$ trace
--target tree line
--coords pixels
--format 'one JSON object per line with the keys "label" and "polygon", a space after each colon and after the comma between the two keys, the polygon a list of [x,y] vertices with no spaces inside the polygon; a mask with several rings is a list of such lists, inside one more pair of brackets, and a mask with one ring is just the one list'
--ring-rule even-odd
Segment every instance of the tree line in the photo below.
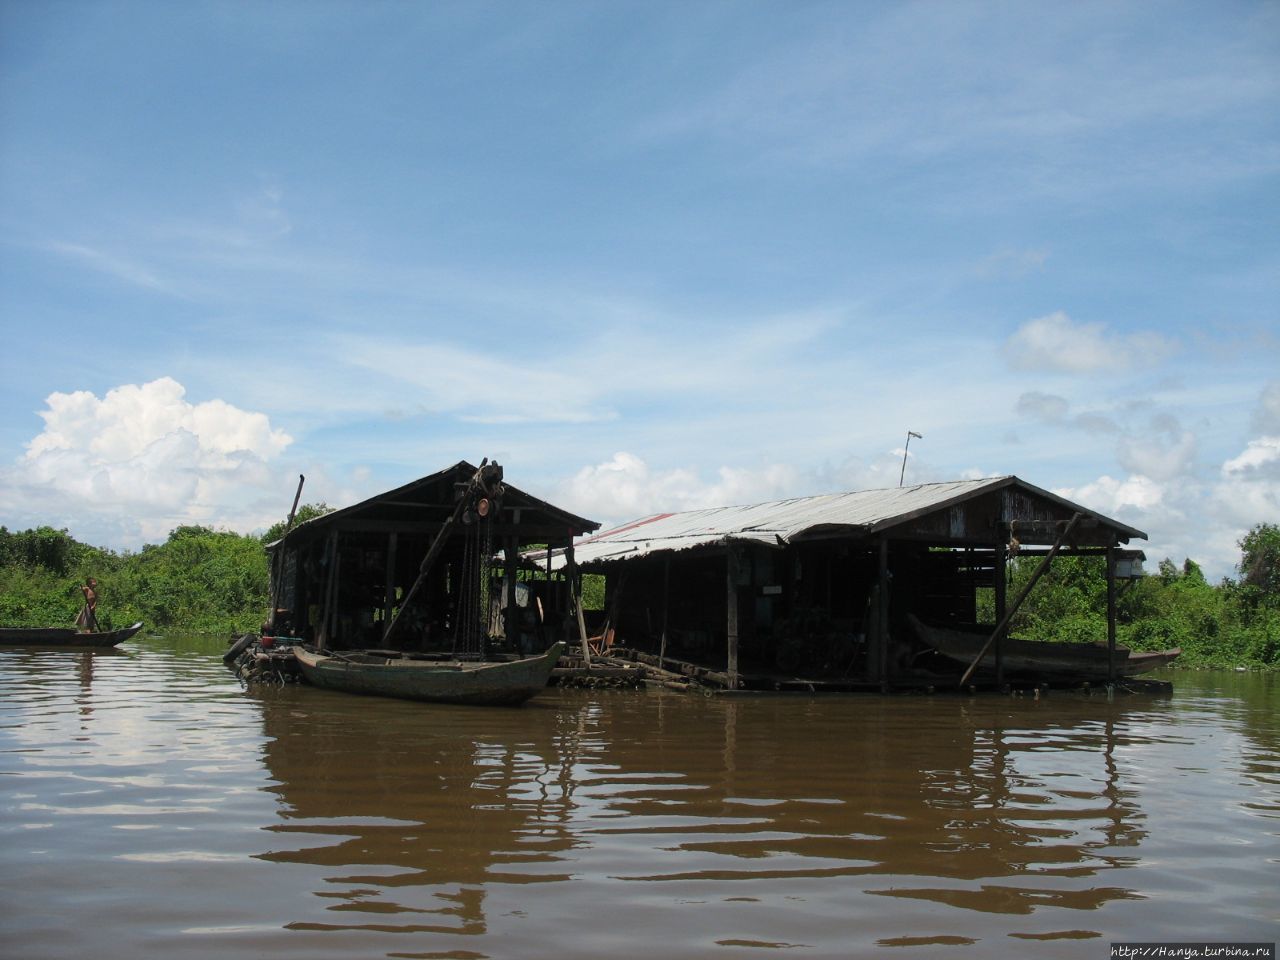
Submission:
{"label": "tree line", "polygon": [[[116,552],[79,542],[65,530],[45,526],[13,533],[0,525],[0,626],[69,626],[84,602],[80,587],[90,575],[99,580],[98,620],[102,629],[115,629],[140,620],[150,629],[210,632],[257,630],[268,607],[269,570],[265,546],[283,535],[286,523],[282,520],[261,536],[244,535],[197,525],[178,526],[162,544],[144,546],[139,552]],[[296,523],[327,513],[332,509],[321,503],[304,505],[298,512]]]}
{"label": "tree line", "polygon": [[[157,631],[234,632],[256,630],[267,608],[269,571],[265,546],[283,534],[283,521],[259,537],[192,525],[176,527],[164,543],[121,553],[80,543],[65,530],[43,527],[16,532],[0,526],[0,626],[70,626],[83,602],[79,587],[89,575],[99,579],[99,621],[105,630],[140,620]],[[1240,542],[1239,576],[1210,584],[1195,561],[1162,560],[1154,572],[1123,585],[1117,597],[1118,643],[1136,649],[1183,648],[1182,666],[1275,668],[1280,665],[1280,525],[1258,524]],[[1058,557],[1034,589],[1011,626],[1011,633],[1028,638],[1092,643],[1106,636],[1105,560],[1100,557]],[[1039,562],[1034,558],[1015,558],[1011,564],[1010,596],[1014,596]],[[325,504],[307,504],[298,512],[299,521],[330,512]],[[993,601],[988,590],[980,598],[980,614],[993,621]]]}

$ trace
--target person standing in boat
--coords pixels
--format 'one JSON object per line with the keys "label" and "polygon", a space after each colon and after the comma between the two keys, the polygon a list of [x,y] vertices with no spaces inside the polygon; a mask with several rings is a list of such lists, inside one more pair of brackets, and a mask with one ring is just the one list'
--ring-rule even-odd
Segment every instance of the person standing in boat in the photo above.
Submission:
{"label": "person standing in boat", "polygon": [[95,578],[88,577],[85,584],[80,588],[84,596],[85,603],[77,618],[76,623],[83,633],[97,632],[99,628],[96,615],[97,595],[97,582]]}

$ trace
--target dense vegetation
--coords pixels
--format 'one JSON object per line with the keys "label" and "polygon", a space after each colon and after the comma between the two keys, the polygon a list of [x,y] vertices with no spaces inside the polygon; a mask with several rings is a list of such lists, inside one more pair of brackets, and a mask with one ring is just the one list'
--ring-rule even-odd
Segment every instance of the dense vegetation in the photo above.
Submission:
{"label": "dense vegetation", "polygon": [[[66,531],[46,527],[14,533],[0,526],[0,625],[70,625],[82,603],[79,586],[90,574],[100,579],[100,622],[105,629],[141,620],[155,630],[227,631],[256,629],[267,606],[268,568],[263,546],[283,533],[283,522],[259,538],[198,526],[176,528],[163,544],[146,546],[139,552],[116,553],[79,543]],[[1182,646],[1181,665],[1280,667],[1280,526],[1262,523],[1241,540],[1240,578],[1209,584],[1194,561],[1161,561],[1156,572],[1123,586],[1118,597],[1118,641],[1137,650]],[[1106,591],[1102,558],[1057,558],[1014,621],[1013,631],[1023,636],[1064,641],[1091,641],[1106,636]],[[1032,557],[1013,561],[1010,597],[1015,596],[1039,562]],[[599,578],[590,578],[586,607],[601,605]],[[308,504],[299,511],[299,521],[328,512],[324,504]],[[991,598],[983,597],[989,620]]]}
{"label": "dense vegetation", "polygon": [[173,530],[164,544],[146,546],[140,552],[119,554],[78,543],[65,531],[44,527],[15,534],[0,526],[0,624],[37,626],[70,625],[83,603],[80,586],[88,575],[99,579],[99,622],[103,629],[117,628],[141,619],[149,629],[164,630],[176,627],[194,631],[247,630],[260,623],[267,605],[267,562],[262,539],[198,526],[183,526]]}

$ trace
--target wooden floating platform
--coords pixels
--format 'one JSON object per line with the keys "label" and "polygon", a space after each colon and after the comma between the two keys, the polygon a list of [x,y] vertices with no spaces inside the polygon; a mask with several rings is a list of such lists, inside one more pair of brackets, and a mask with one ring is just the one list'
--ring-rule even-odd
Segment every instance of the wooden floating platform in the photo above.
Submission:
{"label": "wooden floating platform", "polygon": [[[730,688],[728,674],[676,659],[664,658],[625,647],[615,647],[605,656],[594,656],[589,666],[577,649],[562,655],[549,680],[549,686],[594,689],[666,689],[708,695],[862,693],[931,695],[999,695],[1040,698],[1052,692],[1080,697],[1101,698],[1135,695],[1168,696],[1174,685],[1168,681],[1139,678],[1120,679],[1114,684],[1059,684],[1016,682],[999,686],[989,682],[977,682],[959,688],[952,676],[919,675],[899,677],[887,683],[846,678],[807,678],[781,674],[741,673],[738,688]],[[228,667],[247,683],[283,684],[301,681],[301,672],[288,644],[263,648],[255,636],[227,660]]]}

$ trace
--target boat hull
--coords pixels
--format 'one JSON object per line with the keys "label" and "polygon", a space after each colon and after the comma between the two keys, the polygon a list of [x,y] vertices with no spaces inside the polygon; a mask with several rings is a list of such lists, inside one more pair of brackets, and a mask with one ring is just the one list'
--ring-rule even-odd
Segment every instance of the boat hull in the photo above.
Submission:
{"label": "boat hull", "polygon": [[305,680],[317,687],[351,693],[429,702],[486,705],[519,705],[544,689],[565,645],[558,642],[542,655],[510,661],[484,662],[430,661],[374,655],[354,651],[326,654],[294,647],[294,654]]}
{"label": "boat hull", "polygon": [[[1002,670],[1006,676],[1055,682],[1105,682],[1112,677],[1109,654],[1105,645],[1043,642],[1006,638],[1001,643]],[[989,632],[963,630],[933,626],[911,617],[912,626],[923,642],[950,660],[967,668],[971,664],[990,636]],[[1167,665],[1181,654],[1180,648],[1151,652],[1135,652],[1117,646],[1114,656],[1114,678],[1134,677]],[[982,658],[978,669],[986,676],[993,676],[997,670],[993,645]]]}
{"label": "boat hull", "polygon": [[71,628],[0,628],[0,646],[53,646],[75,648],[100,648],[113,647],[135,635],[142,629],[142,621],[128,627],[112,631],[83,633]]}

